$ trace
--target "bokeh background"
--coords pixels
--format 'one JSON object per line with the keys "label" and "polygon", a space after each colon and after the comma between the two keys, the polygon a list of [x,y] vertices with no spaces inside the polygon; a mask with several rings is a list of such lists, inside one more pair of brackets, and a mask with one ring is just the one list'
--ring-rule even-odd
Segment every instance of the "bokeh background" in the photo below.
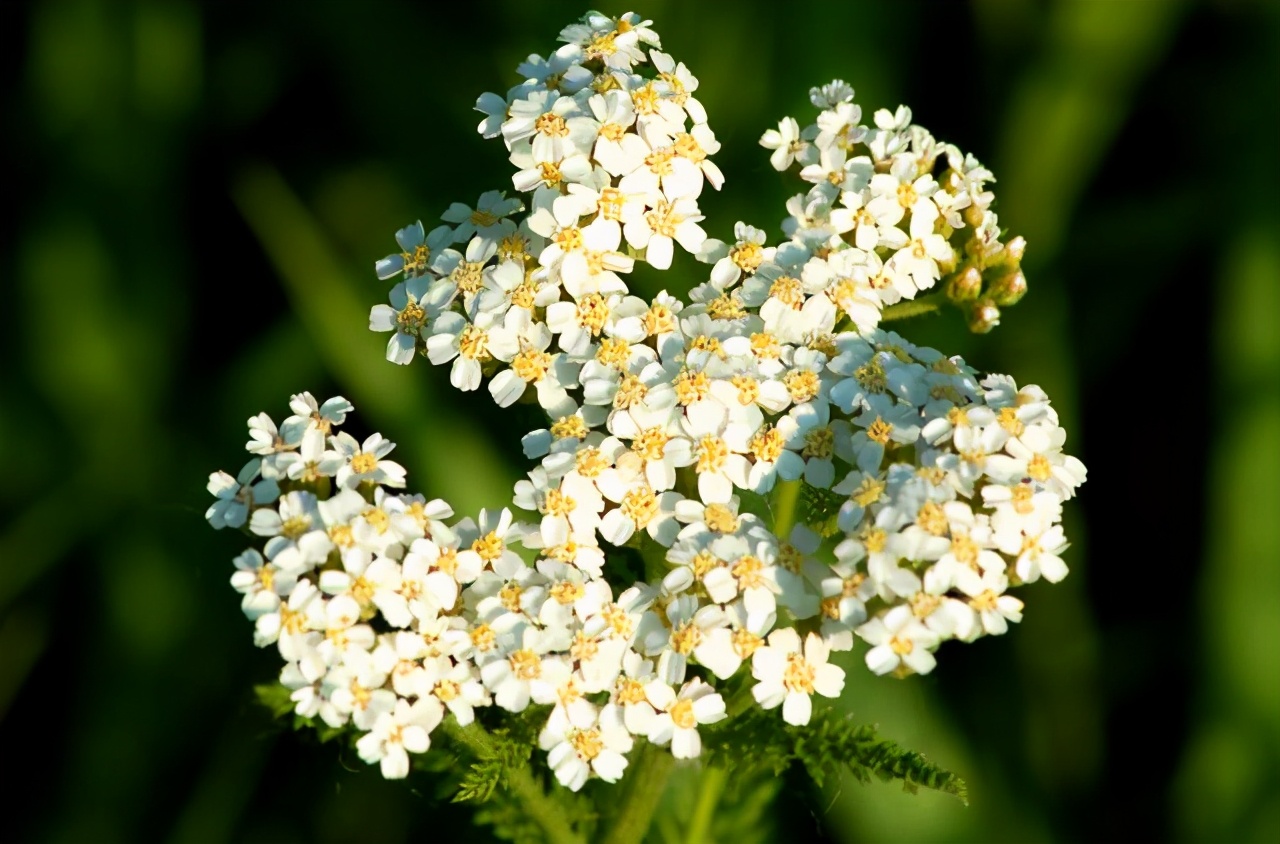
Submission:
{"label": "bokeh background", "polygon": [[[0,60],[11,222],[0,229],[0,446],[7,482],[0,485],[0,743],[5,761],[3,840],[44,842],[407,841],[466,835],[465,819],[419,783],[395,783],[303,735],[276,732],[250,691],[275,673],[276,657],[256,650],[227,579],[242,542],[203,523],[208,472],[240,467],[246,418],[264,408],[279,418],[292,391],[347,395],[357,405],[356,429],[389,434],[417,489],[449,497],[462,513],[502,501],[524,468],[517,436],[537,424],[532,412],[493,413],[487,396],[459,396],[427,365],[397,368],[381,359],[385,337],[366,331],[367,309],[386,295],[371,271],[399,226],[510,183],[502,147],[475,134],[474,97],[507,88],[523,55],[553,50],[558,29],[585,10],[573,4],[500,0],[441,8],[407,0],[259,3],[172,0],[43,0],[0,3]],[[936,135],[973,152],[994,169],[1001,222],[1028,238],[1029,295],[990,336],[970,337],[953,316],[903,324],[906,335],[1049,390],[1091,477],[1068,511],[1071,578],[1026,589],[1027,619],[1010,637],[945,648],[937,672],[905,683],[853,673],[842,706],[967,778],[972,802],[849,781],[817,792],[792,775],[769,822],[789,841],[1280,841],[1280,155],[1280,3],[1002,0],[925,3],[682,3],[636,2],[701,82],[728,185],[704,201],[712,233],[725,237],[739,218],[774,229],[796,184],[773,173],[756,138],[785,114],[808,116],[807,87],[842,76],[867,110],[905,102]],[[677,273],[636,277],[640,290],[686,289],[698,268],[687,260]]]}

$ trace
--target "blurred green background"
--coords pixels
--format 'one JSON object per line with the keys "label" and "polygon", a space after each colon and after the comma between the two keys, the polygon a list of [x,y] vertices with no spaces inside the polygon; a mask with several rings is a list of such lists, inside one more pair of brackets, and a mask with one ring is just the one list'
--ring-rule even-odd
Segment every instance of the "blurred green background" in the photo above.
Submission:
{"label": "blurred green background", "polygon": [[[6,761],[3,839],[18,841],[409,841],[463,834],[463,816],[433,802],[422,783],[384,783],[373,769],[299,735],[276,733],[250,688],[275,676],[277,657],[256,650],[227,579],[242,542],[203,523],[208,472],[240,467],[247,418],[261,409],[282,417],[290,392],[343,393],[357,405],[356,427],[396,439],[414,488],[450,498],[462,513],[502,501],[524,468],[517,437],[538,424],[532,411],[492,414],[488,396],[458,396],[440,371],[384,363],[384,337],[365,330],[368,308],[386,295],[371,271],[398,227],[510,182],[501,144],[475,135],[475,96],[508,88],[524,55],[554,49],[556,34],[583,6],[501,0],[435,9],[423,2],[198,3],[179,0],[44,0],[0,3],[0,59],[11,220],[1,231],[0,448],[11,482],[0,485],[0,741]],[[738,2],[733,4],[642,2],[670,52],[690,64],[723,147],[724,192],[704,198],[712,235],[727,236],[739,218],[774,230],[797,183],[774,174],[756,138],[786,113],[808,119],[807,87],[842,76],[867,110],[905,102],[936,135],[974,153],[994,170],[1001,222],[1028,238],[1029,295],[990,336],[968,337],[954,317],[903,324],[904,334],[1049,390],[1091,477],[1067,513],[1072,577],[1026,589],[1027,621],[1009,637],[944,648],[937,672],[905,683],[853,673],[843,706],[969,780],[971,802],[849,782],[817,792],[792,775],[771,820],[789,841],[1280,841],[1280,156],[1280,5],[1275,2]],[[639,290],[688,289],[697,267],[686,260],[676,273],[636,277]]]}

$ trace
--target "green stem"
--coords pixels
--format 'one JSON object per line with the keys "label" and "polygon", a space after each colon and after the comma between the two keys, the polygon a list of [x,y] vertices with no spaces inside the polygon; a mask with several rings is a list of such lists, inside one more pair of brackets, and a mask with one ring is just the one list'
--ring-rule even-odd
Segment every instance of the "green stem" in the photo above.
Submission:
{"label": "green stem", "polygon": [[727,775],[724,769],[716,767],[706,767],[702,774],[698,798],[685,837],[686,844],[705,844],[715,811],[727,780]]}
{"label": "green stem", "polygon": [[669,750],[660,749],[647,744],[637,750],[632,764],[623,779],[627,789],[621,800],[621,807],[615,816],[608,833],[603,840],[604,844],[638,844],[643,841],[666,787],[669,775],[675,761]]}
{"label": "green stem", "polygon": [[773,508],[774,520],[773,530],[774,535],[785,541],[795,523],[797,506],[802,483],[800,479],[786,481],[779,481],[775,486],[775,492]]}
{"label": "green stem", "polygon": [[[531,820],[540,827],[547,841],[556,844],[585,844],[585,839],[574,830],[570,819],[566,817],[558,804],[548,796],[545,790],[528,765],[509,768],[505,781],[506,788]],[[446,718],[439,727],[447,736],[479,758],[490,758],[497,754],[492,738],[476,721],[465,727],[459,726],[454,718]]]}
{"label": "green stem", "polygon": [[730,718],[740,715],[756,703],[751,686],[745,683],[736,691],[727,697],[726,714]]}
{"label": "green stem", "polygon": [[881,315],[881,322],[885,322],[928,314],[939,311],[945,298],[942,294],[937,293],[911,300],[904,300],[884,308]]}

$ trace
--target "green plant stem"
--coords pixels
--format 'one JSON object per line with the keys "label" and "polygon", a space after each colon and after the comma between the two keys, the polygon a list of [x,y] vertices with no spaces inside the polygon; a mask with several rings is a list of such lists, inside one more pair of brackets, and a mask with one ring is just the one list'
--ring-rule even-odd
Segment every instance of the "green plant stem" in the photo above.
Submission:
{"label": "green plant stem", "polygon": [[697,801],[685,835],[685,844],[705,844],[715,811],[727,780],[727,773],[721,768],[712,766],[703,769]]}
{"label": "green plant stem", "polygon": [[603,840],[604,844],[639,844],[645,837],[666,787],[670,772],[676,761],[669,751],[646,744],[635,752],[634,762],[629,766],[623,781],[628,787],[621,800],[621,807],[615,816],[608,833]]}
{"label": "green plant stem", "polygon": [[[540,827],[547,841],[556,844],[585,844],[585,839],[573,829],[570,818],[566,817],[560,807],[548,795],[529,767],[525,765],[512,768],[507,775],[505,783],[507,790],[519,803],[529,818]],[[462,728],[453,718],[446,718],[439,727],[448,737],[478,757],[491,757],[496,753],[491,736],[476,722]]]}
{"label": "green plant stem", "polygon": [[881,315],[881,323],[938,312],[946,297],[940,293],[935,293],[912,300],[904,300],[884,308]]}
{"label": "green plant stem", "polygon": [[796,512],[800,491],[803,480],[798,479],[787,481],[779,481],[775,486],[775,495],[773,505],[774,522],[773,527],[775,535],[784,540],[790,532],[795,522]]}

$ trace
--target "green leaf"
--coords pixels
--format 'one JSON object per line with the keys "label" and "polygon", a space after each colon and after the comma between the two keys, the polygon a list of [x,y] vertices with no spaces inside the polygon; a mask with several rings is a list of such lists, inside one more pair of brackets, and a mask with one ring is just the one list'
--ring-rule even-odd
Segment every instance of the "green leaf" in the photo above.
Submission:
{"label": "green leaf", "polygon": [[266,683],[255,685],[253,690],[258,702],[267,708],[274,718],[282,718],[293,712],[295,705],[290,696],[291,692],[288,688],[279,683]]}
{"label": "green leaf", "polygon": [[963,780],[951,772],[927,760],[924,755],[904,748],[892,741],[880,738],[874,725],[857,724],[851,719],[828,710],[814,713],[810,723],[802,727],[787,725],[771,712],[751,711],[735,719],[725,728],[708,732],[708,748],[714,752],[718,763],[747,773],[765,768],[779,774],[795,763],[801,763],[817,786],[846,769],[860,782],[867,783],[873,779],[901,781],[905,790],[914,793],[922,787],[954,795],[967,805],[967,789]]}

